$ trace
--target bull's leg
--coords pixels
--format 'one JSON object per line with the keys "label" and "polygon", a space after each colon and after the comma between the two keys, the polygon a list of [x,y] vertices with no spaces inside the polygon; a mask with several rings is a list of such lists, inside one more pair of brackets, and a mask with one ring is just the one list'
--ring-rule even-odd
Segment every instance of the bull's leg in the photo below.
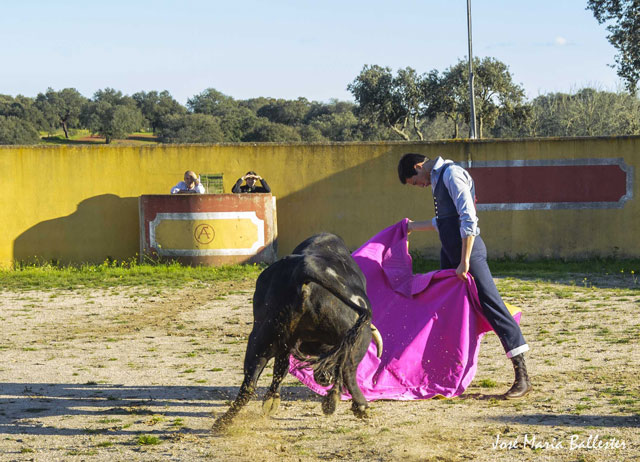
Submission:
{"label": "bull's leg", "polygon": [[359,364],[366,353],[371,340],[371,336],[367,334],[361,336],[354,350],[348,358],[342,371],[342,375],[345,385],[352,397],[352,411],[357,418],[366,418],[368,404],[357,382],[357,369]]}
{"label": "bull's leg", "polygon": [[323,398],[322,403],[322,410],[325,415],[330,415],[334,413],[340,400],[340,386],[334,383],[334,386],[328,391],[327,395]]}
{"label": "bull's leg", "polygon": [[213,428],[214,432],[223,430],[249,401],[255,392],[258,379],[269,359],[274,356],[272,352],[274,335],[269,335],[264,328],[258,332],[252,331],[249,339],[245,357],[244,372],[244,379],[237,396],[235,400],[225,414],[219,417],[215,422]]}
{"label": "bull's leg", "polygon": [[273,378],[272,382],[264,398],[263,405],[263,413],[267,416],[274,414],[279,406],[280,402],[280,390],[281,382],[287,374],[289,366],[289,353],[285,351],[285,353],[275,358]]}
{"label": "bull's leg", "polygon": [[368,406],[367,402],[356,380],[356,372],[357,368],[354,366],[347,366],[343,371],[343,376],[346,387],[348,390],[352,397],[352,411],[357,418],[366,418],[367,416],[366,410]]}

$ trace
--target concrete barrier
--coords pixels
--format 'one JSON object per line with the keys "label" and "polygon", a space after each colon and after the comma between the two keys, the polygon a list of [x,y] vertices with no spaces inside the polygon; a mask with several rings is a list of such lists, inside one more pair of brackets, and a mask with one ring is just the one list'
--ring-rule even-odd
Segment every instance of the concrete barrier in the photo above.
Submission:
{"label": "concrete barrier", "polygon": [[221,194],[217,195],[203,194],[183,195],[142,195],[139,201],[140,223],[140,252],[141,260],[175,260],[186,264],[219,266],[225,264],[256,262],[273,263],[277,257],[276,242],[277,232],[275,198],[270,194]]}
{"label": "concrete barrier", "polygon": [[[430,192],[401,185],[397,178],[397,161],[404,152],[418,152],[432,157],[440,155],[466,165],[476,178],[481,232],[492,257],[510,256],[580,258],[595,256],[640,257],[640,242],[634,232],[640,225],[640,206],[636,176],[640,163],[640,137],[620,137],[468,141],[299,144],[262,144],[109,146],[0,147],[0,161],[2,168],[0,206],[0,264],[7,267],[15,260],[54,260],[62,262],[100,262],[107,258],[119,259],[136,258],[140,242],[138,199],[141,195],[167,194],[188,168],[202,174],[223,174],[223,192],[229,192],[236,179],[251,169],[267,179],[278,202],[278,254],[286,255],[303,239],[322,230],[342,235],[349,247],[355,249],[377,232],[403,218],[428,219],[434,214]],[[437,259],[439,244],[435,233],[415,233],[411,238],[411,248]]]}

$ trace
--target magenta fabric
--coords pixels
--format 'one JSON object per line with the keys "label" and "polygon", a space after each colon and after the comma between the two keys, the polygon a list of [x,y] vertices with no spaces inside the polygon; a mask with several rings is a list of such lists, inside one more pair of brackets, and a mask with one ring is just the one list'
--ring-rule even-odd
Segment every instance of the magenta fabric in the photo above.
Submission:
{"label": "magenta fabric", "polygon": [[[413,274],[411,257],[408,252],[407,230],[408,218],[380,232],[352,254],[367,278],[367,293],[372,304],[373,322],[380,332],[384,343],[382,358],[377,358],[373,341],[357,370],[357,380],[367,400],[389,399],[394,400],[426,399],[438,395],[452,397],[462,394],[474,378],[481,337],[492,328],[482,314],[475,284],[471,277],[466,282],[457,278],[454,270],[444,270],[423,274]],[[324,396],[329,388],[316,384],[311,369],[299,369],[297,361],[292,356],[289,372],[314,391]],[[346,393],[341,398],[350,399]],[[519,321],[519,313],[514,317]]]}

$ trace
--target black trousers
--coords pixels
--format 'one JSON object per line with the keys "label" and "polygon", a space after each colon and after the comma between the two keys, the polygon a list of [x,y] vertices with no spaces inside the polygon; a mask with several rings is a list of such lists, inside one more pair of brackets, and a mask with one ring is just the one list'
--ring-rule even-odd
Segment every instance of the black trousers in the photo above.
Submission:
{"label": "black trousers", "polygon": [[[525,346],[526,342],[520,328],[504,303],[498,291],[487,263],[487,253],[485,244],[480,236],[476,236],[470,258],[470,265],[469,272],[474,278],[477,288],[480,302],[483,309],[483,313],[499,338],[507,354],[520,347]],[[438,220],[438,227],[442,244],[441,255],[441,269],[456,269],[460,263],[461,259],[462,240],[459,233],[459,223],[456,216],[455,226],[448,225]]]}

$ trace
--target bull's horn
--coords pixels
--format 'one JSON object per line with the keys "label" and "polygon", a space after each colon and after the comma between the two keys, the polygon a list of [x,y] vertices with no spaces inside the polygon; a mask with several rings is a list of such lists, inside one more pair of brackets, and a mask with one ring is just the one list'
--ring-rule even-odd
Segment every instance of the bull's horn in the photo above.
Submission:
{"label": "bull's horn", "polygon": [[379,359],[382,355],[383,349],[383,341],[379,331],[378,330],[372,323],[371,327],[373,339],[376,345],[377,351],[377,356]]}

